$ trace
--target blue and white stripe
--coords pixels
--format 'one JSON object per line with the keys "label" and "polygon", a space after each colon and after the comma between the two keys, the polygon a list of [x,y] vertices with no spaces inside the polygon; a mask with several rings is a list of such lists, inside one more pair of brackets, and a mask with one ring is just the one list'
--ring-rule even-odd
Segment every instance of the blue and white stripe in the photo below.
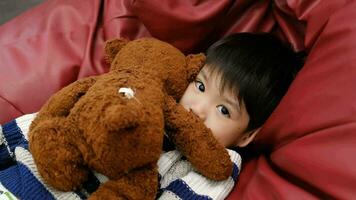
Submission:
{"label": "blue and white stripe", "polygon": [[233,188],[237,179],[241,165],[241,156],[236,152],[231,150],[227,150],[233,163],[233,171],[231,176],[227,179],[223,181],[215,181],[208,179],[197,172],[189,162],[183,159],[179,151],[170,151],[162,154],[158,162],[160,178],[161,176],[160,183],[161,188],[160,191],[161,195],[159,199],[196,199],[212,200],[221,199],[225,199]]}
{"label": "blue and white stripe", "polygon": [[78,200],[87,198],[87,196],[80,191],[76,192],[62,192],[46,184],[38,172],[32,156],[28,150],[28,139],[27,135],[30,125],[36,114],[29,114],[18,118],[3,125],[1,127],[0,137],[2,142],[0,148],[0,167],[5,165],[10,161],[14,162],[12,165],[0,171],[0,181],[3,187],[4,187],[15,196],[21,199],[49,199]]}

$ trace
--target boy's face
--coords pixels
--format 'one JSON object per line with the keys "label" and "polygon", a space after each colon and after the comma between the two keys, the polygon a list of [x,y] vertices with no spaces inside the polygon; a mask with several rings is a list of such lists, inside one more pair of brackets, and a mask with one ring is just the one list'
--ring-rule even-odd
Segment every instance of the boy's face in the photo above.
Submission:
{"label": "boy's face", "polygon": [[244,134],[247,128],[249,120],[249,116],[243,102],[238,102],[237,96],[234,96],[232,92],[226,91],[221,91],[219,86],[220,82],[219,75],[215,75],[215,73],[210,73],[208,67],[205,65],[198,75],[195,81],[191,82],[189,85],[179,103],[184,106],[188,111],[189,109],[202,119],[205,125],[209,128],[220,143],[226,147],[241,146],[239,147],[245,146],[244,142],[245,138]]}

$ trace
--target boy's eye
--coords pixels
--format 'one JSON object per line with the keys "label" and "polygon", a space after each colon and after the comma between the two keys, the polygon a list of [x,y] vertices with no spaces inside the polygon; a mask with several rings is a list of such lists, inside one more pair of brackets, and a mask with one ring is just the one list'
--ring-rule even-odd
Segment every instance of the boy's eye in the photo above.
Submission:
{"label": "boy's eye", "polygon": [[205,87],[203,83],[200,81],[195,81],[195,86],[199,91],[204,92],[205,91]]}
{"label": "boy's eye", "polygon": [[228,109],[223,105],[218,105],[220,106],[217,106],[218,111],[225,116],[225,117],[230,118],[230,113]]}

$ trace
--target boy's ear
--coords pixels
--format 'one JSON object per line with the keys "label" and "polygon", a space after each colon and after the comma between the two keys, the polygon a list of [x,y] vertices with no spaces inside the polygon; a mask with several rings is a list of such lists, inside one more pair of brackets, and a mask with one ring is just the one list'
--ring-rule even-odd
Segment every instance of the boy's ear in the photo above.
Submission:
{"label": "boy's ear", "polygon": [[262,128],[258,128],[256,129],[255,129],[244,134],[237,142],[236,146],[240,147],[244,147],[251,143],[254,139],[260,130]]}

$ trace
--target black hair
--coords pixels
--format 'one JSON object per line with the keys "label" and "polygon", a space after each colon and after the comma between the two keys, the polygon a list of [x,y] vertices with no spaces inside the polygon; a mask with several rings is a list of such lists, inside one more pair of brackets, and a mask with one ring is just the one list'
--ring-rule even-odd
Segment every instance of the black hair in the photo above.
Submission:
{"label": "black hair", "polygon": [[299,70],[303,66],[302,58],[290,48],[284,45],[280,40],[268,33],[235,33],[216,42],[207,50],[207,58],[206,63],[209,69],[213,72],[217,72],[220,76],[220,90],[229,89],[237,96],[240,102],[243,102],[250,117],[247,131],[255,129],[263,125],[263,124],[271,114],[287,91],[291,83]]}

